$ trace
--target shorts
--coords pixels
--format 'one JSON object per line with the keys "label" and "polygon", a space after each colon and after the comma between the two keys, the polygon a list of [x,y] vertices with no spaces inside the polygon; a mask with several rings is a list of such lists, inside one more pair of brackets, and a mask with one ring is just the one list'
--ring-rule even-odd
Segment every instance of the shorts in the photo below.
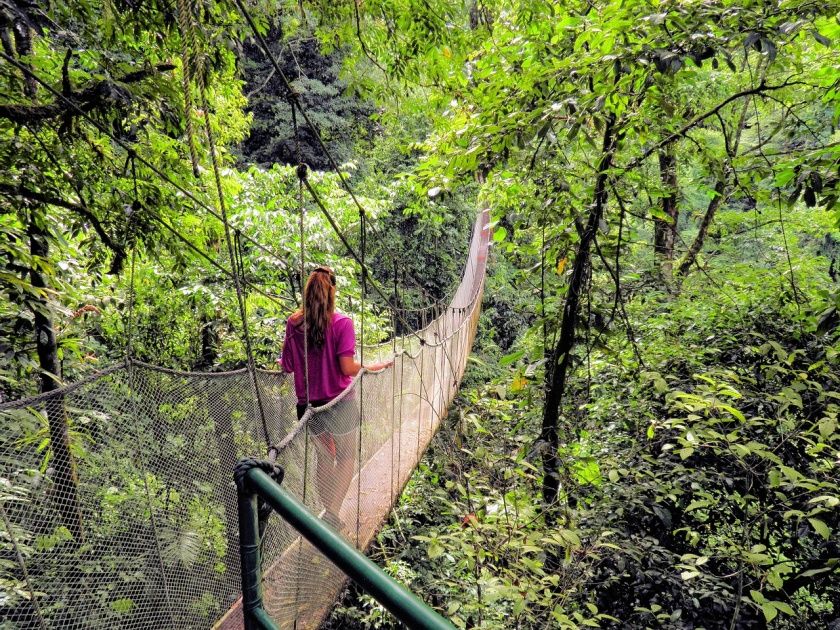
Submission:
{"label": "shorts", "polygon": [[[326,432],[338,435],[359,432],[359,413],[355,403],[355,399],[352,393],[347,395],[328,410],[312,415],[309,422],[309,429],[312,434],[318,436]],[[298,403],[296,407],[298,420],[302,419],[308,405]],[[327,405],[331,400],[310,401],[311,406],[315,408]]]}

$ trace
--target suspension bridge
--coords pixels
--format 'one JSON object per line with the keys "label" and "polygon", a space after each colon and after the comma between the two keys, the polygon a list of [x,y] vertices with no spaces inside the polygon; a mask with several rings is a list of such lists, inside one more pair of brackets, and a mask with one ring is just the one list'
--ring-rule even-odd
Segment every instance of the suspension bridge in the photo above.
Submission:
{"label": "suspension bridge", "polygon": [[[361,270],[363,300],[369,289],[381,298],[395,325],[390,341],[374,346],[364,345],[364,317],[357,352],[364,361],[393,357],[394,365],[378,373],[362,371],[338,399],[297,419],[292,377],[278,370],[257,369],[252,352],[245,295],[250,289],[275,302],[277,297],[249,281],[243,271],[242,241],[286,265],[290,261],[230,225],[203,78],[190,68],[190,50],[184,49],[183,69],[187,88],[197,79],[216,196],[214,204],[183,186],[31,69],[1,50],[0,57],[124,153],[134,181],[134,196],[115,189],[134,208],[139,208],[235,285],[248,363],[242,370],[206,373],[174,371],[139,361],[133,356],[134,252],[132,258],[125,360],[81,381],[31,398],[0,404],[0,535],[2,539],[0,602],[4,615],[2,626],[18,630],[75,629],[244,628],[237,493],[233,478],[234,465],[243,457],[262,456],[283,466],[283,489],[298,499],[314,518],[325,517],[325,496],[340,497],[341,508],[331,525],[358,550],[365,550],[393,507],[457,393],[475,335],[483,290],[488,245],[489,211],[478,213],[461,277],[449,300],[407,314],[373,281],[365,264],[366,237],[376,230],[241,0],[234,1],[287,89],[296,142],[299,115],[308,126],[359,212],[359,251],[354,251],[309,180],[298,149],[301,281],[305,274],[304,195],[307,191]],[[324,621],[347,577],[277,514],[264,514],[259,541],[264,610],[280,628],[316,628]],[[177,191],[188,204],[223,223],[229,266],[222,265],[138,197],[137,165]],[[339,465],[321,445],[311,427],[331,418],[356,427],[352,465]],[[189,99],[184,107],[194,172],[198,170]],[[419,328],[397,337],[397,321],[421,321]],[[192,20],[188,3],[178,3],[179,29]],[[395,278],[401,261],[394,259]]]}
{"label": "suspension bridge", "polygon": [[[331,483],[346,489],[340,513],[340,533],[362,551],[370,543],[420,459],[457,392],[475,334],[480,309],[488,244],[488,211],[481,212],[476,220],[462,278],[449,305],[440,305],[421,329],[383,344],[358,350],[368,357],[395,357],[394,366],[375,374],[363,371],[333,405],[309,410],[298,422],[291,376],[278,371],[196,373],[167,370],[131,359],[68,387],[0,407],[0,420],[19,437],[0,443],[3,490],[3,534],[15,547],[14,562],[24,578],[25,596],[7,620],[16,628],[131,628],[242,628],[236,500],[232,469],[239,458],[271,451],[285,471],[284,487],[319,517],[325,512],[321,496]],[[261,540],[266,611],[281,628],[315,628],[323,621],[345,581],[344,575],[276,515],[271,515]],[[316,438],[310,431],[313,417],[343,414],[358,424],[357,448],[349,483],[332,468],[325,479]],[[64,496],[50,478],[57,463],[44,458],[48,423],[58,417],[69,426],[77,465],[77,497]],[[67,507],[77,500],[83,531],[73,537],[67,525]]]}

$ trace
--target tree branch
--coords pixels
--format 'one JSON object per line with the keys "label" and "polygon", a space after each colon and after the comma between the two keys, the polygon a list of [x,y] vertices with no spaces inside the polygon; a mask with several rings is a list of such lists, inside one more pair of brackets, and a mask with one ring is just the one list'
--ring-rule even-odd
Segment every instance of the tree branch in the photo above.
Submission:
{"label": "tree branch", "polygon": [[697,116],[677,131],[647,149],[638,157],[621,168],[621,173],[625,173],[639,166],[649,157],[663,147],[676,141],[685,136],[687,132],[718,112],[731,103],[742,98],[799,85],[814,87],[805,81],[786,81],[777,85],[768,85],[761,83],[756,87],[733,94],[711,109]]}
{"label": "tree branch", "polygon": [[56,206],[75,212],[89,222],[103,243],[107,247],[118,257],[124,258],[126,253],[123,247],[112,239],[106,231],[98,218],[84,205],[76,204],[58,197],[32,190],[21,185],[15,186],[0,182],[0,193],[9,196],[18,196],[34,202]]}
{"label": "tree branch", "polygon": [[[115,94],[121,92],[117,84],[125,84],[136,83],[165,71],[173,70],[175,66],[171,64],[159,64],[152,67],[132,72],[114,80],[104,80],[96,83],[78,92],[72,92],[66,97],[76,106],[86,111],[102,107],[110,100],[114,99]],[[76,109],[69,103],[64,101],[41,105],[5,104],[0,105],[0,118],[4,118],[19,124],[30,123],[36,123],[57,117],[67,112]]]}

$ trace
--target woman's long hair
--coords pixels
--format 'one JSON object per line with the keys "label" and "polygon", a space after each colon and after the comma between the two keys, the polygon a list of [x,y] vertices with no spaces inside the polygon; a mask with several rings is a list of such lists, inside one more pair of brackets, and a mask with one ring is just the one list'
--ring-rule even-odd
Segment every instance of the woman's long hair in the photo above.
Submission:
{"label": "woman's long hair", "polygon": [[306,316],[307,343],[309,348],[322,348],[325,342],[327,328],[331,321],[335,308],[335,273],[328,267],[319,267],[310,274],[304,289],[304,300],[305,308],[298,309],[292,316],[292,320],[297,327],[301,327],[304,312]]}

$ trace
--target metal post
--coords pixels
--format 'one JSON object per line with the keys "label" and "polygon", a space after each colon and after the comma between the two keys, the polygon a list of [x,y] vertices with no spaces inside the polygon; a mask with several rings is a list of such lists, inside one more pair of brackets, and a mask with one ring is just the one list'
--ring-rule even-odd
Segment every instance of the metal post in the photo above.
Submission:
{"label": "metal post", "polygon": [[[288,493],[260,468],[250,468],[245,475],[248,485],[295,529],[349,577],[357,583],[393,614],[411,630],[455,630],[454,626],[416,596],[381,570],[378,566],[344,540],[340,535],[309,512],[306,507]],[[246,553],[245,538],[241,542],[243,550],[243,603],[246,607],[246,625],[248,605],[255,606],[261,610],[261,595],[259,591],[258,574],[254,573],[255,583],[248,599],[244,592],[246,571],[245,561]],[[256,520],[256,502],[254,497],[252,511],[248,512],[253,496],[243,500],[240,494],[240,527],[243,532],[243,510],[246,514],[244,518]],[[247,630],[264,626],[245,626]],[[257,545],[256,558],[258,568],[259,552]],[[256,527],[246,522],[252,528]]]}
{"label": "metal post", "polygon": [[264,611],[261,575],[260,541],[257,496],[250,484],[245,478],[241,482],[237,479],[237,500],[239,527],[241,570],[243,614],[245,630],[279,630],[279,628]]}

